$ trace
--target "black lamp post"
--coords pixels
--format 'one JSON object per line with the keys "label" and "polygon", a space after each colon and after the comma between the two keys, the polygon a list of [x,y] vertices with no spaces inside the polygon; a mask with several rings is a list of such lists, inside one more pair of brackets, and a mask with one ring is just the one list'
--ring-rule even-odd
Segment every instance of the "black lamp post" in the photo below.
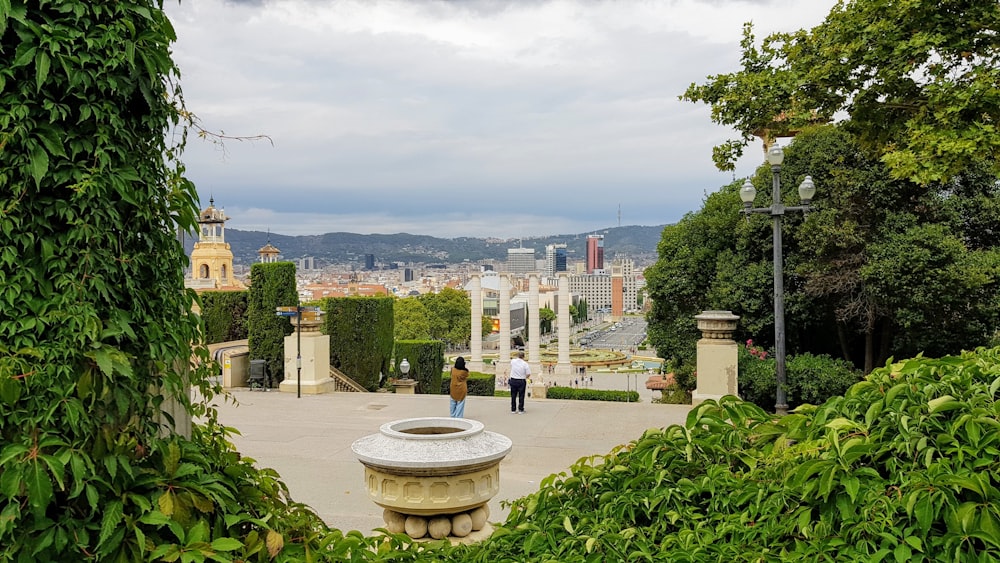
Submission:
{"label": "black lamp post", "polygon": [[748,178],[739,192],[744,205],[743,213],[747,215],[754,213],[771,215],[773,222],[774,304],[775,330],[776,384],[776,400],[775,409],[777,414],[782,415],[787,414],[788,407],[785,386],[786,381],[785,360],[785,331],[783,297],[783,258],[781,217],[788,211],[798,211],[804,214],[811,209],[810,204],[815,192],[815,186],[810,176],[806,176],[799,188],[800,206],[784,206],[781,199],[780,182],[780,171],[784,156],[782,149],[775,141],[765,155],[772,171],[772,202],[770,207],[762,208],[752,207],[757,192]]}

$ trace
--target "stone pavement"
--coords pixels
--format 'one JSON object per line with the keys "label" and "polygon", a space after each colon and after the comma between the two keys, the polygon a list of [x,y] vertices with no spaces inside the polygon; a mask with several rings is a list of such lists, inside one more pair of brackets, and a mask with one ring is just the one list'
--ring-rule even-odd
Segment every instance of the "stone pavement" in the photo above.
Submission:
{"label": "stone pavement", "polygon": [[[363,467],[350,448],[355,440],[378,431],[381,424],[400,419],[431,416],[449,416],[447,395],[400,395],[388,393],[337,393],[296,397],[295,393],[264,392],[235,389],[231,391],[238,405],[219,397],[214,400],[222,424],[239,429],[241,435],[232,437],[239,452],[256,460],[258,466],[275,468],[288,486],[293,500],[310,505],[330,526],[346,531],[359,530],[368,536],[374,528],[383,526],[382,509],[369,500],[363,484]],[[490,501],[490,522],[502,522],[509,511],[501,506],[501,500],[512,500],[538,490],[540,480],[551,474],[563,472],[581,457],[608,453],[612,448],[638,438],[647,429],[683,423],[691,406],[651,404],[646,397],[639,404],[541,399],[527,399],[525,415],[511,415],[509,398],[469,396],[465,410],[466,417],[483,422],[486,430],[506,435],[513,441],[513,449],[500,465],[500,493]]]}

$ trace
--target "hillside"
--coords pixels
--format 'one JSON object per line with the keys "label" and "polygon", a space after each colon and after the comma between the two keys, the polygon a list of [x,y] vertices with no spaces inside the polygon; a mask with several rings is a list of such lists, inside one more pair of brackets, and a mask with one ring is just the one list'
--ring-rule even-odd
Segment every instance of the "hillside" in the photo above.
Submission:
{"label": "hillside", "polygon": [[[365,254],[373,254],[377,262],[458,263],[466,260],[474,262],[486,259],[505,260],[508,248],[518,247],[518,239],[502,240],[465,237],[451,239],[403,233],[367,235],[341,232],[318,235],[291,236],[255,231],[245,231],[227,228],[225,236],[232,249],[236,263],[250,264],[258,259],[257,250],[269,241],[281,251],[285,260],[295,260],[306,255],[315,257],[319,266],[337,263],[363,262]],[[656,226],[631,226],[615,227],[597,231],[604,236],[605,257],[608,261],[618,252],[640,260],[654,258],[664,225]],[[566,243],[569,257],[579,259],[583,258],[588,233],[556,235],[523,239],[520,244],[526,248],[535,248],[537,258],[544,258],[544,249],[547,244]],[[194,241],[189,238],[185,241],[189,253]]]}

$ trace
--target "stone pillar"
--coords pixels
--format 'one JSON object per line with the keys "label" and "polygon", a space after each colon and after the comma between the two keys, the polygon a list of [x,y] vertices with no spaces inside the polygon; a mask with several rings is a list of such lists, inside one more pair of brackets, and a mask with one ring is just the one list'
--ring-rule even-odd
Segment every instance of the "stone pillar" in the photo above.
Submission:
{"label": "stone pillar", "polygon": [[499,274],[499,332],[498,359],[496,365],[496,372],[497,376],[506,374],[509,369],[511,356],[510,303],[510,295],[511,289],[508,274]]}
{"label": "stone pillar", "polygon": [[697,379],[696,388],[692,394],[692,404],[696,405],[705,400],[711,399],[718,400],[725,395],[738,395],[738,344],[731,338],[740,317],[728,311],[705,311],[696,317],[698,329],[702,331],[702,337],[697,344]]}
{"label": "stone pillar", "polygon": [[481,277],[480,273],[473,273],[470,280],[471,288],[470,294],[471,306],[471,326],[470,349],[471,359],[467,362],[467,366],[470,371],[483,372],[482,345],[482,331],[481,327],[482,323],[483,303],[481,281]]}
{"label": "stone pillar", "polygon": [[[335,380],[330,377],[330,345],[329,336],[321,333],[322,322],[319,313],[308,311],[302,311],[300,320],[292,316],[292,324],[296,331],[284,339],[284,378],[279,387],[279,391],[296,393],[301,389],[301,394],[317,394],[335,391]],[[301,350],[301,386],[297,380],[297,357]]]}
{"label": "stone pillar", "polygon": [[534,381],[540,383],[544,381],[540,356],[539,281],[538,274],[532,273],[528,275],[529,286],[528,305],[528,359]]}
{"label": "stone pillar", "polygon": [[557,319],[558,357],[555,372],[556,375],[572,375],[572,368],[570,358],[570,301],[569,282],[568,275],[564,273],[558,273],[559,282],[558,305]]}

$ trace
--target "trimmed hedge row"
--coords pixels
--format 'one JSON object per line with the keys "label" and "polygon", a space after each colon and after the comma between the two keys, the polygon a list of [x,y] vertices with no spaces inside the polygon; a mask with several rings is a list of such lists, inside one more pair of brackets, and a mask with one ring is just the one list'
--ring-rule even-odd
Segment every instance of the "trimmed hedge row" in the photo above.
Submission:
{"label": "trimmed hedge row", "polygon": [[[483,396],[494,396],[495,388],[495,375],[491,374],[476,372],[470,372],[470,376],[467,381],[468,391],[468,395]],[[442,374],[441,389],[441,394],[450,394],[450,373],[448,374]]]}
{"label": "trimmed hedge row", "polygon": [[248,327],[247,316],[249,292],[245,289],[235,291],[210,291],[201,293],[199,297],[201,304],[201,314],[204,324],[205,344],[211,344],[240,340],[248,338]]}
{"label": "trimmed hedge row", "polygon": [[395,374],[400,374],[399,364],[405,357],[410,365],[409,377],[418,381],[416,392],[426,394],[440,394],[442,387],[441,383],[444,364],[444,342],[436,340],[401,340],[396,342],[393,362]]}
{"label": "trimmed hedge row", "polygon": [[251,360],[258,359],[266,360],[272,386],[280,383],[284,377],[284,338],[295,330],[288,317],[275,316],[276,307],[295,306],[299,303],[295,275],[295,264],[288,262],[275,262],[273,263],[256,263],[251,266],[247,319],[249,356]]}
{"label": "trimmed hedge row", "polygon": [[639,402],[639,395],[637,391],[602,390],[592,389],[578,389],[567,387],[555,386],[547,389],[546,397],[552,399],[565,399],[618,402]]}
{"label": "trimmed hedge row", "polygon": [[330,364],[370,391],[376,390],[380,382],[380,375],[387,373],[393,346],[394,299],[390,297],[330,297],[322,299],[323,321],[323,333],[330,337]]}

